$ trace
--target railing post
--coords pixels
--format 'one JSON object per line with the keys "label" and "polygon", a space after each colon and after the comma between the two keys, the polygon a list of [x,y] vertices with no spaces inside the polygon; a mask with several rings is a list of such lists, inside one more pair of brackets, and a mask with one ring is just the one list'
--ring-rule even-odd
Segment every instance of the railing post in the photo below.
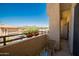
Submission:
{"label": "railing post", "polygon": [[6,44],[6,37],[3,37],[3,40],[5,46]]}

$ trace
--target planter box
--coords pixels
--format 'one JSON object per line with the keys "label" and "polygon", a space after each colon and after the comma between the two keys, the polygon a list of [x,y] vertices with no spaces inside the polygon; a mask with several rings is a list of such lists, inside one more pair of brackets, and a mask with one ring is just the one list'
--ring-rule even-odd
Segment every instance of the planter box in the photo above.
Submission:
{"label": "planter box", "polygon": [[32,34],[34,35],[32,36],[36,36],[40,34],[37,32]]}
{"label": "planter box", "polygon": [[34,36],[32,34],[28,34],[26,35],[28,38]]}

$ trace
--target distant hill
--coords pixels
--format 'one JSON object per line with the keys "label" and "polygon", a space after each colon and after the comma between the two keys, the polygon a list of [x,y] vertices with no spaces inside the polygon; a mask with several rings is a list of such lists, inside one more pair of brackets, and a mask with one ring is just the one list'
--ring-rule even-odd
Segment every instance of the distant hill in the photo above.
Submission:
{"label": "distant hill", "polygon": [[[44,27],[34,26],[40,29],[48,29],[50,27]],[[23,27],[18,27],[22,29],[30,27],[35,27],[33,26],[21,26]]]}

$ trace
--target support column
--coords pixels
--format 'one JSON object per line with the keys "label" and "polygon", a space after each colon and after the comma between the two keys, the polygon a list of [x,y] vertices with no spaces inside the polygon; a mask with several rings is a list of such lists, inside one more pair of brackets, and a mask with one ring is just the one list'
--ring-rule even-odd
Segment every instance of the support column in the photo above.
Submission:
{"label": "support column", "polygon": [[51,4],[47,4],[47,10],[49,18],[49,39],[51,40],[55,40],[56,42],[56,49],[59,49],[60,47],[60,4],[58,3],[49,3]]}

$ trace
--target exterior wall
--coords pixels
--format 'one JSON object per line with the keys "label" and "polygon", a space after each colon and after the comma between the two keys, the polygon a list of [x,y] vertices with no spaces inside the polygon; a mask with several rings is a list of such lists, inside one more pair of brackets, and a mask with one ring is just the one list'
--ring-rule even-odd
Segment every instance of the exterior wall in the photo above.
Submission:
{"label": "exterior wall", "polygon": [[[19,42],[13,43],[15,44],[10,44],[6,46],[2,47],[0,47],[0,53],[4,53],[2,54],[4,55],[11,55],[15,56],[22,55],[24,56],[31,55],[29,56],[38,55],[45,46],[47,43],[47,39],[48,41],[47,35],[42,35],[40,36],[33,37],[31,38],[26,39],[28,38],[25,39],[27,40],[23,40]],[[5,54],[5,53],[6,53],[7,54]],[[0,55],[1,55],[1,54],[0,54]]]}
{"label": "exterior wall", "polygon": [[20,33],[19,29],[17,28],[0,28],[0,36],[3,35],[13,34],[17,34]]}
{"label": "exterior wall", "polygon": [[59,49],[60,47],[60,4],[58,3],[49,3],[51,4],[47,4],[47,10],[49,18],[49,39],[51,40],[55,40],[56,42],[56,49]]}
{"label": "exterior wall", "polygon": [[73,31],[74,23],[74,8],[72,8],[71,13],[72,13],[71,18],[69,22],[69,42],[70,52],[73,53],[73,33],[74,29]]}
{"label": "exterior wall", "polygon": [[74,15],[75,17],[74,13],[74,9],[76,5],[74,2],[72,5],[71,12],[71,14],[69,22],[69,42],[70,52],[73,53],[73,41],[74,29]]}
{"label": "exterior wall", "polygon": [[2,33],[1,27],[0,30],[0,37]]}
{"label": "exterior wall", "polygon": [[61,38],[65,39],[69,39],[66,37],[68,37],[67,33],[68,34],[69,27],[68,29],[69,25],[70,17],[71,10],[69,8],[68,10],[62,11],[61,16],[62,16],[61,21]]}

